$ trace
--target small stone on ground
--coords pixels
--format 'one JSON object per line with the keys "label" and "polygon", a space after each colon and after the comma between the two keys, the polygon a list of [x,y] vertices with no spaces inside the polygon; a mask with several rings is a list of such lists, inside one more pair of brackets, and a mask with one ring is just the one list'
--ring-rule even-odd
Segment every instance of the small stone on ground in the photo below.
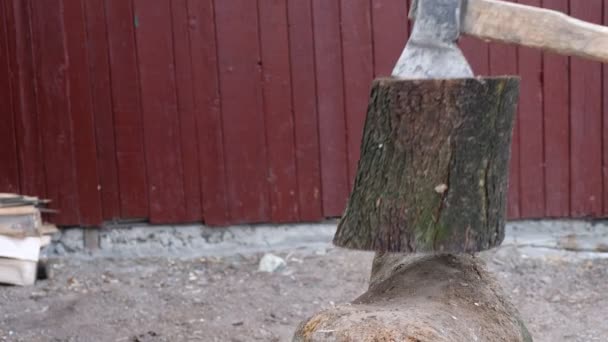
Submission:
{"label": "small stone on ground", "polygon": [[286,267],[286,263],[284,259],[273,254],[267,253],[262,257],[260,261],[258,270],[262,272],[266,272],[271,273],[279,271]]}

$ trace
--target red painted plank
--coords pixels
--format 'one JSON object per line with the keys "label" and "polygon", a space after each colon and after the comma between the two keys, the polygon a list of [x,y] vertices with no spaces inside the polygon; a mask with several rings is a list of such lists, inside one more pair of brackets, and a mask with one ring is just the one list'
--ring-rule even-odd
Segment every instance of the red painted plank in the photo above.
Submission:
{"label": "red painted plank", "polygon": [[404,0],[371,0],[372,14],[374,61],[374,77],[383,77],[390,76],[393,68],[404,48],[407,40],[409,30],[408,19],[408,1]]}
{"label": "red painted plank", "polygon": [[15,125],[21,178],[20,191],[26,195],[46,196],[44,173],[44,168],[36,102],[34,64],[32,50],[32,38],[30,21],[31,17],[30,2],[22,0],[3,1],[7,12],[7,26],[10,62],[13,105],[15,117]]}
{"label": "red painted plank", "polygon": [[199,141],[199,157],[203,215],[206,225],[225,225],[229,223],[229,212],[227,198],[227,191],[222,127],[221,108],[219,93],[217,51],[214,8],[212,0],[188,0],[188,7],[190,22],[190,40],[192,59],[193,83],[195,95],[196,119],[196,124]]}
{"label": "red painted plank", "polygon": [[340,26],[340,10],[339,1],[313,0],[313,28],[315,45],[317,92],[321,154],[322,182],[322,191],[324,215],[328,217],[340,216],[344,210],[349,192],[345,113],[344,106],[344,89]]}
{"label": "red painted plank", "polygon": [[[519,105],[520,163],[520,208],[522,218],[542,218],[545,213],[544,183],[543,126],[543,112],[542,73],[543,69],[542,60],[542,53],[536,49],[522,47],[518,48],[519,68],[521,79],[520,91],[522,95]],[[541,7],[541,0],[519,0],[520,4]]]}
{"label": "red painted plank", "polygon": [[145,156],[148,179],[150,207],[150,222],[158,223],[181,222],[186,215],[184,193],[183,171],[180,144],[179,120],[177,116],[177,105],[171,17],[167,14],[171,13],[170,0],[150,2],[145,0],[135,0],[134,5],[137,47],[141,85],[141,94],[143,115]]}
{"label": "red painted plank", "polygon": [[90,83],[85,20],[83,6],[80,0],[64,0],[64,18],[67,49],[69,64],[69,95],[71,114],[71,125],[73,129],[73,140],[75,171],[77,177],[78,207],[80,214],[80,221],[75,223],[86,226],[96,226],[103,222],[102,216],[101,199],[99,189],[99,177],[97,167],[95,133],[94,122],[92,112]]}
{"label": "red painted plank", "polygon": [[459,41],[459,45],[465,56],[472,68],[475,75],[483,76],[487,76],[490,71],[489,60],[489,44],[486,43],[476,38],[467,36],[463,36]]}
{"label": "red painted plank", "polygon": [[349,171],[348,175],[351,189],[356,175],[358,162],[360,157],[360,146],[369,99],[370,85],[373,79],[374,71],[372,33],[370,0],[341,0],[341,19],[344,83],[344,88],[347,135],[347,144]]}
{"label": "red painted plank", "polygon": [[272,222],[289,222],[297,221],[299,217],[297,176],[295,154],[293,108],[292,109],[288,27],[287,14],[287,2],[283,0],[267,0],[258,2],[263,82],[265,123],[267,132],[266,141],[266,146],[268,154],[270,205],[271,209],[270,215]]}
{"label": "red painted plank", "polygon": [[487,76],[490,72],[489,49],[489,45],[481,40],[474,37],[466,36],[462,36],[459,41],[459,45],[472,68],[475,75],[483,76]]}
{"label": "red painted plank", "polygon": [[290,47],[292,91],[295,131],[295,146],[296,152],[298,193],[300,221],[316,221],[322,218],[320,152],[319,141],[318,118],[316,103],[316,90],[315,63],[311,1],[288,0],[289,37]]}
{"label": "red painted plank", "polygon": [[[545,217],[568,217],[570,213],[570,141],[569,132],[570,128],[569,71],[569,58],[547,52],[544,56],[544,63],[543,67],[544,73],[543,85],[544,97],[544,135],[545,157]],[[544,7],[568,13],[568,0],[543,0]]]}
{"label": "red painted plank", "polygon": [[482,41],[472,37],[466,36],[461,38],[460,43],[461,48],[465,56],[470,64],[473,71],[476,76],[487,76],[489,73],[489,49],[488,44]]}
{"label": "red painted plank", "polygon": [[489,62],[490,66],[490,74],[494,76],[518,76],[518,57],[517,48],[514,46],[495,43],[491,43],[489,54],[490,58]]}
{"label": "red painted plank", "polygon": [[[604,142],[603,147],[603,182],[604,200],[603,217],[608,216],[608,66],[605,64],[602,65],[603,71],[603,138]],[[608,27],[608,0],[604,0],[603,24]]]}
{"label": "red painted plank", "polygon": [[199,145],[196,128],[195,103],[193,88],[192,61],[190,44],[187,0],[172,0],[174,50],[176,67],[175,71],[176,79],[181,143],[186,211],[184,221],[202,221],[201,192],[199,173],[198,146]]}
{"label": "red painted plank", "polygon": [[106,18],[103,0],[89,0],[84,2],[87,28],[88,50],[92,99],[92,107],[95,124],[98,166],[101,190],[103,218],[107,220],[120,218],[120,195],[117,166],[111,91],[110,70],[108,55],[108,48]]}
{"label": "red painted plank", "polygon": [[267,162],[261,80],[261,68],[257,11],[257,3],[249,0],[236,0],[234,1],[216,1],[215,5],[220,83],[226,168],[231,218],[233,222],[253,222],[268,221],[270,212],[269,203]]}
{"label": "red painted plank", "polygon": [[[507,214],[509,219],[520,219],[520,161],[519,140],[520,136],[519,131],[520,116],[518,112],[515,124],[514,124],[511,149],[511,158],[509,166],[509,189],[507,207]],[[518,75],[518,55],[517,48],[512,45],[496,44],[492,43],[489,48],[489,54],[490,74],[495,76]]]}
{"label": "red painted plank", "polygon": [[140,102],[140,90],[135,38],[133,9],[131,1],[117,0],[106,0],[105,5],[107,28],[107,53],[110,63],[111,85],[113,120],[113,128],[115,137],[116,161],[120,194],[120,212],[122,218],[137,218],[148,217],[148,195],[147,176],[145,166],[143,127],[143,120]]}
{"label": "red painted plank", "polygon": [[65,32],[62,14],[64,9],[62,0],[50,0],[48,1],[32,1],[32,14],[38,102],[44,154],[47,195],[52,200],[51,207],[60,210],[59,214],[53,216],[53,222],[62,225],[70,225],[79,223],[78,200],[78,194],[74,161],[73,138],[71,128],[68,70],[69,65],[66,50]]}
{"label": "red painted plank", "polygon": [[1,122],[0,127],[0,192],[11,192],[16,193],[20,192],[19,166],[18,162],[13,105],[11,96],[12,92],[12,82],[10,81],[11,75],[9,56],[12,52],[9,48],[8,44],[7,23],[8,16],[5,6],[0,5],[0,79],[4,80],[0,85],[0,108],[4,108],[0,113]]}
{"label": "red painted plank", "polygon": [[[571,65],[571,170],[571,213],[573,217],[596,216],[602,213],[603,209],[602,152],[602,87],[601,65],[595,62],[588,61],[578,58],[571,58]],[[602,23],[602,0],[594,0],[582,1],[570,0],[570,7],[572,16],[594,23]]]}

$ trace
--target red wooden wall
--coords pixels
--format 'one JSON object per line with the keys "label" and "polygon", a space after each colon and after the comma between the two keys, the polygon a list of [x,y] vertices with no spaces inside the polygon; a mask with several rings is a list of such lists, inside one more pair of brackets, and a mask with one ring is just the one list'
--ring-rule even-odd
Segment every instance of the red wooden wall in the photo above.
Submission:
{"label": "red wooden wall", "polygon": [[[49,197],[60,212],[53,220],[62,225],[95,225],[108,220],[143,218],[155,223],[174,223],[204,221],[213,226],[233,223],[314,221],[341,215],[355,174],[370,82],[375,76],[387,76],[405,44],[409,29],[407,0],[4,0],[0,5],[0,191],[19,192]],[[461,45],[478,75],[520,74],[522,78],[520,109],[514,136],[508,213],[510,218],[575,217],[602,217],[608,212],[608,109],[608,69],[597,63],[543,53],[531,49],[485,43],[465,37]],[[519,0],[523,3],[557,9],[595,23],[608,23],[608,0]]]}

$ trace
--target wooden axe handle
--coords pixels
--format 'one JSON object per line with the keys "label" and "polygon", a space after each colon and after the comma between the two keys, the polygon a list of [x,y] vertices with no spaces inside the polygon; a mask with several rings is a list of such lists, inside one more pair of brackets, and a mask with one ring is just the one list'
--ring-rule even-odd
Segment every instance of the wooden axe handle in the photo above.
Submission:
{"label": "wooden axe handle", "polygon": [[489,41],[517,44],[550,51],[565,55],[581,57],[608,63],[608,27],[593,24],[573,18],[560,12],[496,0],[468,0],[462,25],[462,32]]}

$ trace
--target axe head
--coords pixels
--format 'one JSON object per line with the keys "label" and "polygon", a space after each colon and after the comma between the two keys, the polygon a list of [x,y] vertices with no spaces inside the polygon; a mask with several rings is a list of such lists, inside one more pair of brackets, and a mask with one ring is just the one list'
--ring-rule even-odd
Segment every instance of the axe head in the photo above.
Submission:
{"label": "axe head", "polygon": [[465,11],[466,0],[413,0],[410,18],[415,20],[412,32],[404,50],[392,72],[393,77],[405,79],[435,79],[466,78],[473,77],[472,69],[456,43],[460,35],[461,22],[462,16]]}

